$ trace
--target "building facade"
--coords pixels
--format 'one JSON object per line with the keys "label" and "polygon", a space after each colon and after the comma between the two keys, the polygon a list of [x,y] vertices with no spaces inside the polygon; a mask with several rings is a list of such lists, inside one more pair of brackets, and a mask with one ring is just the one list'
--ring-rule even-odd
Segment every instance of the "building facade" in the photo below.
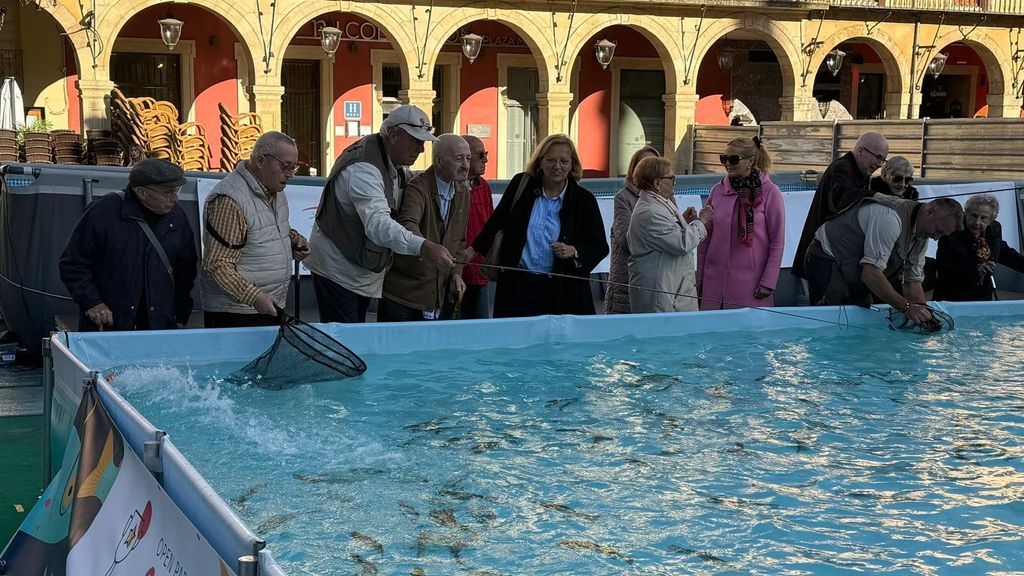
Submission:
{"label": "building facade", "polygon": [[[115,85],[128,96],[150,96],[174,103],[182,118],[205,125],[217,167],[219,111],[259,113],[266,129],[282,129],[299,140],[301,160],[323,175],[344,147],[377,127],[392,107],[409,102],[429,111],[438,131],[477,135],[490,151],[489,177],[508,177],[520,170],[534,143],[548,133],[567,132],[577,140],[588,177],[622,175],[631,152],[649,143],[681,161],[687,158],[691,125],[820,120],[824,118],[1018,117],[1022,108],[1024,0],[868,0],[700,2],[696,0],[608,0],[432,2],[331,0],[192,0],[174,3],[152,0],[3,0],[0,57],[3,74],[19,78],[31,114],[46,118],[54,128],[90,129],[109,126],[109,93]],[[159,20],[170,16],[183,22],[181,38],[170,50],[161,39]],[[340,44],[332,56],[322,46],[324,28],[340,30]],[[480,36],[480,52],[472,62],[463,52],[463,37]],[[596,47],[603,40],[615,46],[611,62],[598,62]]]}

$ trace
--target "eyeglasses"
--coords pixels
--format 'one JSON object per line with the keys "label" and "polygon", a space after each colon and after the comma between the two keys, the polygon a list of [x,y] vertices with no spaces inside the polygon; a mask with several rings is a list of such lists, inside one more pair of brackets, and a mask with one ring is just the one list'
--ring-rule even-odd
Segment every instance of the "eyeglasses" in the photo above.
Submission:
{"label": "eyeglasses", "polygon": [[879,163],[884,164],[886,163],[886,157],[882,155],[878,154],[863,146],[860,148],[875,158]]}
{"label": "eyeglasses", "polygon": [[180,187],[175,187],[171,189],[158,189],[146,186],[148,187],[140,187],[146,190],[162,196],[165,198],[170,198],[179,195],[180,191]]}
{"label": "eyeglasses", "polygon": [[915,179],[911,176],[901,176],[895,175],[891,177],[892,183],[903,183],[909,186]]}
{"label": "eyeglasses", "polygon": [[749,156],[729,155],[721,154],[723,155],[719,155],[719,160],[722,165],[735,165],[739,164],[741,160],[747,159],[751,158]]}
{"label": "eyeglasses", "polygon": [[478,156],[479,160],[487,160],[488,158],[488,152],[486,151],[481,151]]}
{"label": "eyeglasses", "polygon": [[286,163],[274,155],[269,153],[264,155],[274,159],[279,165],[284,173],[294,175],[299,169],[302,163]]}

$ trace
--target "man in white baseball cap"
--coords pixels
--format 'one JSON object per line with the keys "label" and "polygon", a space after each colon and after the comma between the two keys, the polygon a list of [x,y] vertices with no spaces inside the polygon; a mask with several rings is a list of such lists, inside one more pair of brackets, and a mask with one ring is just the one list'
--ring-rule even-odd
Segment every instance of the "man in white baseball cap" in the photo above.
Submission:
{"label": "man in white baseball cap", "polygon": [[429,265],[445,271],[454,267],[453,255],[444,246],[417,236],[395,221],[405,185],[409,178],[407,167],[413,164],[424,150],[424,141],[437,141],[427,113],[415,106],[403,105],[391,112],[381,125],[380,132],[365,137],[347,148],[335,163],[323,192],[309,241],[310,255],[304,262],[312,272],[321,322],[364,322],[371,299],[381,297],[384,279],[395,253],[418,256]]}

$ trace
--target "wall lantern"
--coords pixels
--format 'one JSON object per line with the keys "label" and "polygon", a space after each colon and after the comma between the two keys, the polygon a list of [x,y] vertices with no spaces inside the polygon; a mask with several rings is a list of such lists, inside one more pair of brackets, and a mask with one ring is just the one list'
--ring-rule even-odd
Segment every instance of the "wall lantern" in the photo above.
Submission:
{"label": "wall lantern", "polygon": [[825,59],[825,65],[832,74],[833,76],[837,76],[841,68],[846,53],[838,49],[835,49],[828,53]]}
{"label": "wall lantern", "polygon": [[321,38],[321,46],[325,53],[329,55],[331,61],[333,61],[336,52],[340,44],[342,33],[339,28],[326,26],[320,30]]}
{"label": "wall lantern", "polygon": [[944,68],[948,55],[940,52],[934,57],[928,65],[928,71],[932,74],[933,78],[938,78]]}
{"label": "wall lantern", "polygon": [[612,61],[617,44],[606,39],[603,39],[595,44],[595,55],[598,62],[601,66],[605,71]]}
{"label": "wall lantern", "polygon": [[180,39],[183,22],[174,18],[170,13],[167,17],[158,21],[161,37],[163,41],[169,50],[173,50]]}
{"label": "wall lantern", "polygon": [[717,61],[720,68],[723,72],[730,72],[733,66],[735,59],[735,50],[729,47],[725,47],[718,52],[717,57]]}
{"label": "wall lantern", "polygon": [[463,53],[470,63],[473,63],[477,57],[479,57],[482,45],[482,37],[473,33],[469,33],[462,36],[462,49]]}

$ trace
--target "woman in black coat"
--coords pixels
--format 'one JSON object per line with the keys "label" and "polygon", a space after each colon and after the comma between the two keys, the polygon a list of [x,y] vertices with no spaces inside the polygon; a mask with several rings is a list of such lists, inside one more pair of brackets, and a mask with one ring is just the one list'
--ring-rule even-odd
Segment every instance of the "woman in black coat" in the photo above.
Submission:
{"label": "woman in black coat", "polygon": [[881,169],[881,177],[872,177],[869,186],[872,191],[915,201],[919,199],[919,191],[912,186],[914,171],[914,167],[905,157],[895,156],[888,159]]}
{"label": "woman in black coat", "polygon": [[[574,144],[567,135],[553,135],[544,139],[537,147],[524,172],[513,177],[494,212],[471,246],[476,253],[488,254],[498,233],[503,233],[498,255],[498,264],[506,268],[525,269],[533,272],[505,269],[499,272],[496,284],[494,317],[513,317],[549,314],[594,314],[595,310],[589,281],[590,273],[609,253],[604,225],[595,196],[577,183],[582,175],[582,166]],[[572,278],[549,276],[544,273],[567,275]]]}
{"label": "woman in black coat", "polygon": [[997,263],[1005,265],[1019,272],[1024,272],[1024,257],[1002,240],[1001,225],[995,220],[999,210],[998,200],[991,194],[980,194],[971,197],[965,204],[965,228],[939,240],[936,258],[937,274],[933,300],[940,301],[985,301],[994,299],[995,291],[993,275]]}

